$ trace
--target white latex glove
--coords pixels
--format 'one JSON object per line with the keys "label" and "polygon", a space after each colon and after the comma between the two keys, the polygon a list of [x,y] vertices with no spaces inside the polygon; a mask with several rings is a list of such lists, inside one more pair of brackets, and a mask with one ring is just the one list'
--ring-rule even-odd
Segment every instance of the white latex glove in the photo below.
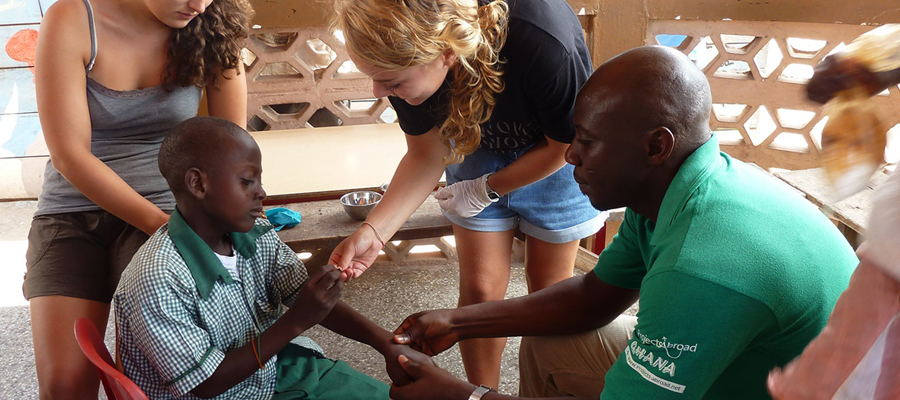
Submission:
{"label": "white latex glove", "polygon": [[487,193],[486,183],[487,177],[491,174],[486,174],[478,178],[461,181],[445,187],[438,190],[434,196],[443,210],[451,214],[466,218],[475,216],[492,203]]}
{"label": "white latex glove", "polygon": [[891,176],[877,188],[874,194],[873,207],[866,235],[867,248],[865,250],[865,256],[885,272],[900,282],[900,170],[893,172]]}

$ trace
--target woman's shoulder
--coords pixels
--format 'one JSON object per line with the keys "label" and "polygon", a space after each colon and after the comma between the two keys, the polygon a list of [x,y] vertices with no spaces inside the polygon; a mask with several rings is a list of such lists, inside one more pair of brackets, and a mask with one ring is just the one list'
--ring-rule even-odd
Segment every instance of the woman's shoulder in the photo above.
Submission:
{"label": "woman's shoulder", "polygon": [[41,22],[39,38],[49,36],[53,38],[54,42],[59,41],[63,41],[70,45],[74,45],[74,41],[83,40],[90,44],[90,21],[88,15],[88,9],[84,0],[59,0],[48,8]]}
{"label": "woman's shoulder", "polygon": [[42,21],[42,25],[47,22],[71,24],[73,26],[80,23],[88,24],[88,14],[87,5],[84,0],[58,0],[47,9]]}

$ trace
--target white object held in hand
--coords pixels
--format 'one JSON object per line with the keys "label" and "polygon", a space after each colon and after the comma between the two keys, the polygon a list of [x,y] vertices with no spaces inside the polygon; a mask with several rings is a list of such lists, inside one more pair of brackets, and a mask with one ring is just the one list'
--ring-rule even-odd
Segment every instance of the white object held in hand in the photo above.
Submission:
{"label": "white object held in hand", "polygon": [[866,256],[885,272],[900,282],[900,170],[897,170],[885,181],[877,187],[874,195],[872,211],[866,235],[867,243]]}
{"label": "white object held in hand", "polygon": [[460,181],[440,189],[434,195],[442,209],[448,213],[462,217],[467,218],[475,216],[492,203],[499,200],[497,193],[490,189],[487,183],[487,179],[491,174],[489,173],[477,178],[470,180]]}

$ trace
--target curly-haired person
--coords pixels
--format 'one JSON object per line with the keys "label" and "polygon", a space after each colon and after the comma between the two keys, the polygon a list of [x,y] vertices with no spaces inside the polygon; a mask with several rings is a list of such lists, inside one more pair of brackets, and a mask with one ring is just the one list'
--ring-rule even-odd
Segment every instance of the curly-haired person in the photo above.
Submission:
{"label": "curly-haired person", "polygon": [[88,316],[102,331],[106,328],[112,296],[124,268],[144,241],[167,221],[176,203],[156,164],[160,144],[170,128],[196,114],[205,89],[210,114],[244,126],[246,122],[246,87],[239,50],[248,33],[253,10],[246,0],[60,0],[49,8],[41,24],[35,64],[35,79],[39,115],[50,156],[29,239],[23,291],[30,304],[35,359],[41,399],[68,398],[89,399],[98,396],[98,375],[77,346],[72,328],[76,319]]}
{"label": "curly-haired person", "polygon": [[[391,180],[389,190],[362,227],[335,249],[329,261],[345,270],[345,280],[360,275],[369,266],[387,241],[432,191],[444,172],[448,186],[434,194],[452,225],[459,254],[460,284],[459,306],[503,299],[509,282],[510,251],[517,226],[526,236],[526,272],[529,291],[536,291],[572,276],[579,240],[598,231],[605,219],[579,190],[570,165],[566,165],[564,154],[576,131],[571,118],[576,94],[593,69],[579,21],[566,1],[478,0],[348,0],[339,2],[336,28],[342,30],[352,62],[373,80],[375,97],[389,96],[407,140],[408,149]],[[468,380],[495,387],[499,382],[500,358],[506,339],[475,339],[460,344]]]}

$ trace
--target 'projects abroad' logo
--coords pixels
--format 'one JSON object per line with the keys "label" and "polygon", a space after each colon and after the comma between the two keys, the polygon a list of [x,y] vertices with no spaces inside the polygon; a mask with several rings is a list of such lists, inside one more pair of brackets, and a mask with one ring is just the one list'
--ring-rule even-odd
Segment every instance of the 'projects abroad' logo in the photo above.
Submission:
{"label": "'projects abroad' logo", "polygon": [[[646,380],[658,386],[677,393],[683,393],[687,386],[668,380],[675,377],[676,371],[676,361],[685,353],[696,353],[699,344],[688,344],[673,342],[664,336],[660,338],[650,337],[636,330],[636,337],[631,340],[624,353],[626,363]],[[662,353],[656,350],[661,349]]]}

